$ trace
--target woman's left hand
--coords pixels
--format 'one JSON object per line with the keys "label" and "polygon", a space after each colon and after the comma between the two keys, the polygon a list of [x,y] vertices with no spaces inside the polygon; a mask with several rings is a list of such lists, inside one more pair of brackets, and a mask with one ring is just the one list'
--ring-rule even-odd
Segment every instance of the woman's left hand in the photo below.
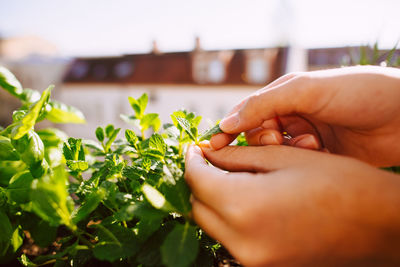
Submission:
{"label": "woman's left hand", "polygon": [[[215,151],[204,145],[201,150],[198,146],[190,147],[187,154],[185,178],[191,188],[193,196],[192,216],[200,227],[226,247],[236,259],[246,266],[261,266],[336,265],[366,266],[370,264],[391,265],[400,265],[400,185],[400,179],[397,175],[378,169],[360,161],[346,157],[286,146],[228,147]],[[214,166],[209,165],[204,158],[211,162]]]}

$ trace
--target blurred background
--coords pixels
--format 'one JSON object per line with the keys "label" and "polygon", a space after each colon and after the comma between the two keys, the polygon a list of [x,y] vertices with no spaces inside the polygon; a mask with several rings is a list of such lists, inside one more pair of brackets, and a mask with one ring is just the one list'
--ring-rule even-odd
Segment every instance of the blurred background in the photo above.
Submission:
{"label": "blurred background", "polygon": [[[391,49],[397,45],[400,35],[400,0],[250,0],[201,0],[149,0],[145,1],[131,0],[72,0],[66,1],[44,0],[0,0],[0,64],[10,69],[26,88],[43,90],[50,84],[56,84],[53,98],[81,109],[86,116],[87,125],[64,125],[60,127],[73,137],[94,138],[94,128],[112,123],[119,127],[129,127],[120,118],[121,113],[132,115],[127,96],[139,97],[144,91],[149,94],[148,112],[159,112],[163,122],[170,122],[169,114],[181,107],[205,117],[201,127],[205,128],[222,117],[242,98],[288,72],[322,69],[358,64],[362,64],[399,65],[398,52]],[[11,122],[11,111],[18,107],[19,102],[0,90],[0,125],[5,126]],[[384,61],[390,53],[390,62]]]}

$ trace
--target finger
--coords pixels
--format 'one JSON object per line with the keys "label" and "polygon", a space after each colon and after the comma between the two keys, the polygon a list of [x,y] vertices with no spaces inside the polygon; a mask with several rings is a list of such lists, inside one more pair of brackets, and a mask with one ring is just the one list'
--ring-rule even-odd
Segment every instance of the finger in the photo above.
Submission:
{"label": "finger", "polygon": [[249,97],[237,112],[224,119],[220,122],[220,127],[224,132],[232,134],[249,130],[260,126],[264,121],[269,120],[277,116],[281,116],[298,113],[305,114],[309,114],[318,110],[321,106],[320,102],[317,104],[315,99],[319,99],[315,92],[319,90],[311,90],[312,87],[308,84],[308,79],[303,76],[298,76],[290,79],[278,85],[262,91]]}
{"label": "finger", "polygon": [[[270,146],[228,146],[216,151],[206,147],[201,147],[204,155],[213,165],[224,170],[235,172],[268,172],[300,165],[302,166],[320,158],[324,154],[316,151],[301,149],[293,147],[272,145]],[[233,174],[229,177],[234,177]]]}
{"label": "finger", "polygon": [[314,150],[320,150],[321,148],[321,146],[316,136],[315,136],[311,134],[303,134],[290,139],[289,141],[288,139],[288,145],[294,146],[296,147]]}
{"label": "finger", "polygon": [[[297,75],[296,73],[289,73],[277,79],[266,86],[256,91],[254,94],[256,94],[260,92],[283,83],[290,79],[291,79]],[[250,95],[241,100],[241,102],[237,105],[230,111],[226,117],[231,115],[239,111],[246,102],[253,94]]]}
{"label": "finger", "polygon": [[283,139],[282,135],[278,130],[272,129],[265,129],[261,127],[257,127],[259,128],[253,129],[251,130],[246,132],[246,137],[248,144],[253,146],[268,145],[279,145],[283,143]]}
{"label": "finger", "polygon": [[228,145],[234,141],[238,135],[237,134],[231,135],[232,134],[218,133],[220,134],[213,135],[211,139],[210,138],[210,143],[211,147],[215,150],[217,150]]}
{"label": "finger", "polygon": [[[186,155],[185,174],[185,178],[187,183],[191,189],[193,196],[209,206],[213,206],[222,201],[223,201],[224,197],[223,191],[226,187],[229,181],[228,174],[221,170],[217,168],[206,163],[203,154],[201,150],[198,146],[190,146]],[[210,150],[212,148],[207,148]]]}
{"label": "finger", "polygon": [[227,222],[216,212],[211,208],[196,199],[193,199],[192,204],[192,212],[193,218],[198,225],[210,236],[216,240],[224,244],[228,244],[234,241],[235,232],[231,228]]}

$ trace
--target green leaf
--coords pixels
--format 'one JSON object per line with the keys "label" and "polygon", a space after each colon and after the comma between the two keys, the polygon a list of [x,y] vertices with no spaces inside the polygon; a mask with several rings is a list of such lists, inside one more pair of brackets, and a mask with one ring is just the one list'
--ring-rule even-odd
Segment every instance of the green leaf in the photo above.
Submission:
{"label": "green leaf", "polygon": [[71,160],[76,161],[80,160],[81,161],[85,161],[85,155],[82,143],[82,139],[69,138],[67,142],[64,142],[63,149],[63,153],[66,160]]}
{"label": "green leaf", "polygon": [[201,136],[200,135],[199,141],[208,140],[210,140],[213,135],[224,132],[220,129],[219,125],[220,124],[216,125],[212,128],[207,131]]}
{"label": "green leaf", "polygon": [[72,214],[72,221],[75,225],[76,224],[90,215],[91,212],[93,212],[104,198],[106,194],[105,190],[101,188],[99,188],[99,189],[90,193],[85,199],[84,203],[77,209],[75,213]]}
{"label": "green leaf", "polygon": [[20,157],[18,153],[14,148],[11,143],[10,139],[6,138],[7,137],[0,136],[0,161],[15,161],[20,159]]}
{"label": "green leaf", "polygon": [[88,169],[89,166],[87,162],[79,160],[73,161],[75,160],[67,160],[66,164],[71,171],[82,172]]}
{"label": "green leaf", "polygon": [[198,117],[193,118],[191,121],[192,126],[197,128],[200,123],[202,119],[202,117],[200,116],[196,116]]}
{"label": "green leaf", "polygon": [[29,166],[36,164],[41,161],[44,157],[44,145],[42,141],[37,133],[33,131],[28,131],[23,137],[16,140],[10,140],[13,146],[20,155],[21,159]]}
{"label": "green leaf", "polygon": [[196,137],[197,136],[193,135],[191,128],[192,129],[190,122],[185,118],[180,117],[176,117],[176,119],[178,123],[185,131],[192,140],[196,142]]}
{"label": "green leaf", "polygon": [[144,115],[140,121],[140,125],[142,128],[142,130],[146,130],[150,128],[151,127],[156,132],[160,129],[161,125],[161,121],[156,113],[149,113],[145,115]]}
{"label": "green leaf", "polygon": [[42,109],[47,103],[49,99],[51,90],[52,90],[54,86],[49,86],[42,94],[40,100],[30,108],[29,112],[19,121],[17,122],[16,123],[11,132],[11,138],[14,139],[19,139],[31,130],[32,130],[39,116]]}
{"label": "green leaf", "polygon": [[198,253],[199,245],[196,235],[196,228],[188,223],[184,225],[178,223],[173,230],[168,235],[162,245],[161,248],[162,259],[164,264],[169,267],[183,267],[190,266],[196,258]]}
{"label": "green leaf", "polygon": [[141,95],[137,100],[139,104],[142,114],[143,114],[147,106],[148,102],[148,95],[145,93]]}
{"label": "green leaf", "polygon": [[37,133],[31,130],[20,138],[16,140],[11,140],[11,142],[14,147],[20,155],[21,160],[28,166],[31,173],[34,178],[42,177],[47,171],[49,167],[47,162],[44,158],[44,145]]}
{"label": "green leaf", "polygon": [[163,266],[162,262],[162,258],[160,248],[160,246],[164,241],[166,237],[172,230],[175,225],[176,224],[171,222],[164,225],[157,231],[142,245],[141,249],[137,255],[137,261],[145,266]]}
{"label": "green leaf", "polygon": [[19,226],[17,226],[14,230],[11,237],[11,243],[12,251],[15,253],[20,248],[23,243],[24,238],[24,234],[22,228]]}
{"label": "green leaf", "polygon": [[105,137],[104,135],[104,131],[101,127],[97,127],[96,132],[95,130],[96,138],[101,142],[103,142]]}
{"label": "green leaf", "polygon": [[43,129],[36,131],[40,138],[43,142],[45,147],[57,147],[68,139],[68,135],[64,132],[56,128],[45,128],[47,129]]}
{"label": "green leaf", "polygon": [[29,202],[29,193],[31,189],[31,184],[34,179],[30,172],[29,171],[25,171],[16,174],[11,178],[10,183],[7,189],[8,195],[9,193],[9,198],[19,204]]}
{"label": "green leaf", "polygon": [[164,141],[164,140],[160,134],[155,133],[150,137],[149,144],[150,149],[156,150],[156,151],[160,152],[162,156],[164,156],[166,152],[167,147]]}
{"label": "green leaf", "polygon": [[48,222],[43,220],[34,214],[27,212],[23,214],[21,220],[21,224],[23,229],[29,231],[30,234],[36,245],[38,245],[43,248],[48,247],[52,243],[53,243],[56,238],[57,234],[57,227],[50,226]]}
{"label": "green leaf", "polygon": [[0,210],[0,230],[1,228],[0,235],[0,257],[4,255],[7,251],[7,250],[10,245],[11,238],[13,233],[13,230],[10,221],[8,217],[4,212]]}
{"label": "green leaf", "polygon": [[26,255],[27,254],[22,254],[21,257],[18,258],[19,262],[24,266],[29,267],[34,267],[38,266],[38,265],[31,261]]}
{"label": "green leaf", "polygon": [[186,114],[181,110],[177,111],[176,111],[171,114],[171,118],[173,122],[173,123],[178,129],[180,132],[182,129],[182,128],[179,123],[177,119],[178,117],[181,118],[186,118]]}
{"label": "green leaf", "polygon": [[39,91],[30,89],[29,88],[25,88],[19,98],[28,105],[37,101],[40,99],[41,95]]}
{"label": "green leaf", "polygon": [[146,183],[142,185],[142,191],[144,195],[149,202],[154,208],[162,210],[168,212],[170,212],[176,210],[172,206],[159,191],[150,185]]}
{"label": "green leaf", "polygon": [[92,226],[98,228],[98,237],[99,241],[94,248],[93,251],[95,257],[100,260],[105,260],[113,262],[119,259],[124,259],[129,257],[135,254],[139,249],[139,243],[136,238],[134,233],[131,229],[125,228],[121,226],[113,224],[106,227],[100,224]]}
{"label": "green leaf", "polygon": [[135,114],[138,118],[142,118],[141,117],[143,113],[141,110],[140,104],[139,103],[136,99],[132,97],[128,97],[129,102],[132,108],[135,112]]}
{"label": "green leaf", "polygon": [[14,96],[15,96],[19,98],[23,91],[22,87],[20,83],[16,78],[9,70],[2,66],[0,66],[0,86]]}
{"label": "green leaf", "polygon": [[[108,152],[112,144],[116,138],[120,130],[120,128],[116,128],[118,129],[112,130],[114,131],[110,134],[109,139],[106,143],[105,147],[105,151]],[[108,137],[108,134],[107,135]]]}
{"label": "green leaf", "polygon": [[136,147],[137,141],[138,143],[138,138],[137,136],[132,130],[128,129],[125,132],[125,136],[127,140],[132,146]]}
{"label": "green leaf", "polygon": [[191,210],[190,197],[191,192],[185,181],[182,176],[182,178],[178,179],[174,185],[165,183],[162,185],[160,189],[161,189],[167,202],[171,204],[176,210],[176,211],[185,216],[187,216]]}
{"label": "green leaf", "polygon": [[7,191],[0,186],[0,208],[1,208],[7,204],[8,200],[7,192],[8,190]]}
{"label": "green leaf", "polygon": [[111,136],[114,132],[114,126],[111,124],[110,124],[105,127],[105,131],[107,138],[110,138]]}
{"label": "green leaf", "polygon": [[70,123],[81,124],[86,122],[85,118],[82,112],[76,108],[56,101],[51,100],[49,104],[50,104],[51,110],[46,114],[46,118],[52,122],[57,123]]}
{"label": "green leaf", "polygon": [[72,223],[70,219],[71,215],[70,210],[69,197],[66,184],[67,182],[67,176],[63,167],[57,167],[51,175],[44,176],[43,178],[34,180],[32,184],[32,189],[30,193],[30,197],[32,204],[32,209],[38,216],[47,221],[53,226],[57,226],[63,224],[72,229],[77,228]]}
{"label": "green leaf", "polygon": [[148,95],[145,93],[144,93],[137,99],[130,97],[128,99],[132,108],[134,109],[135,113],[137,118],[140,119],[142,118],[145,110],[147,106],[148,100]]}

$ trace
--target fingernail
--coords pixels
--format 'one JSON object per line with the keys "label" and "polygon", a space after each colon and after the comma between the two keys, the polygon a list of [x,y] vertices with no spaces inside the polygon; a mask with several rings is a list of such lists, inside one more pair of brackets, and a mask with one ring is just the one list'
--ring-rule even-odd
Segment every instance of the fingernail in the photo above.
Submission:
{"label": "fingernail", "polygon": [[319,147],[317,140],[314,135],[309,135],[297,141],[294,145],[294,146],[299,147],[307,148],[312,149],[318,149]]}
{"label": "fingernail", "polygon": [[233,131],[235,129],[239,122],[239,118],[238,113],[236,113],[228,117],[221,120],[220,124],[219,124],[222,131],[225,132],[229,133]]}
{"label": "fingernail", "polygon": [[279,142],[276,136],[274,135],[276,134],[265,134],[260,137],[260,143],[263,145],[279,145]]}

